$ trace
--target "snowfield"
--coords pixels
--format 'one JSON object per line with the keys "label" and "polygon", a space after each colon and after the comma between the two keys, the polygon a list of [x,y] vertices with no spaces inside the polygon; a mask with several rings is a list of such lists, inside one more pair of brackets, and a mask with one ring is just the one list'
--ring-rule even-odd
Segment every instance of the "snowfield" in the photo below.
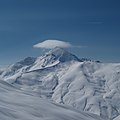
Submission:
{"label": "snowfield", "polygon": [[103,120],[96,115],[95,115],[88,113],[81,112],[74,109],[70,107],[57,104],[46,100],[36,96],[30,93],[25,92],[20,90],[9,84],[3,81],[0,81],[0,118],[2,120]]}
{"label": "snowfield", "polygon": [[[93,113],[99,116],[105,120],[110,119],[108,120],[113,120],[119,119],[120,111],[120,63],[102,63],[88,60],[84,59],[79,59],[74,55],[60,48],[55,48],[44,55],[37,58],[33,58],[29,57],[17,63],[12,65],[2,72],[0,76],[1,81],[5,81],[7,82],[16,88],[21,90],[25,92],[25,93],[29,93],[36,97],[32,98],[34,99],[38,99],[38,97],[42,97],[39,104],[49,104],[53,106],[53,108],[60,106],[59,110],[60,109],[74,110],[74,108],[78,110],[76,114],[82,115],[81,111]],[[74,116],[70,112],[69,116],[69,120],[75,120],[73,119],[79,120],[84,119],[84,117],[79,119],[79,116],[72,118]],[[32,102],[35,107],[34,101],[29,100],[31,106]],[[55,102],[54,104],[48,103],[49,100]],[[18,103],[24,103],[24,100],[20,102],[18,98]],[[67,120],[63,117],[56,120],[63,119]],[[62,106],[55,104],[56,103],[62,104]],[[85,120],[89,119],[89,115],[88,118],[86,116]],[[15,96],[18,94],[16,90]],[[26,100],[33,96],[29,96]],[[51,120],[57,119],[55,118],[51,118]],[[69,109],[64,106],[69,106]],[[62,112],[66,115],[68,113]],[[47,100],[41,100],[46,98]],[[46,105],[40,105],[44,107]],[[38,101],[36,100],[35,105]],[[9,95],[7,99],[9,100]],[[93,117],[91,120],[95,118]],[[56,113],[57,114],[60,112]]]}

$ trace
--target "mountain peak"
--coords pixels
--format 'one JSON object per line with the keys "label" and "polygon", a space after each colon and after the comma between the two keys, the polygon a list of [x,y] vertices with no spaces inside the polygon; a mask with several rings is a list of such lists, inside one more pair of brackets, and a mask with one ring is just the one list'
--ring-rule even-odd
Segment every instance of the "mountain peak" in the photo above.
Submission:
{"label": "mountain peak", "polygon": [[60,63],[62,63],[72,61],[80,61],[76,56],[70,53],[64,49],[59,47],[55,47],[55,48],[50,50],[50,51],[46,53],[42,56],[38,57],[33,65],[30,69],[30,71],[41,69],[55,66]]}
{"label": "mountain peak", "polygon": [[63,52],[68,52],[64,49],[59,47],[56,47],[52,49],[47,53],[50,54],[54,54],[59,55],[65,53]]}
{"label": "mountain peak", "polygon": [[60,62],[64,62],[74,60],[80,61],[79,60],[77,57],[66,50],[62,48],[58,47],[55,47],[55,48],[51,50],[47,53],[46,52],[46,56],[54,56],[55,58],[56,59],[60,61]]}

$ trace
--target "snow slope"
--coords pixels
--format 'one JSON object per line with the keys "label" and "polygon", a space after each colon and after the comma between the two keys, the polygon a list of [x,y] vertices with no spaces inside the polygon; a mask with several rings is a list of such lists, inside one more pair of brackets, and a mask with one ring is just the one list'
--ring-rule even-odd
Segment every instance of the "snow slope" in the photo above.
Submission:
{"label": "snow slope", "polygon": [[78,59],[76,56],[60,48],[55,48],[44,55],[37,58],[28,58],[26,63],[26,59],[11,66],[0,75],[1,80],[7,81],[16,87],[27,92],[32,93],[35,95],[52,100],[57,103],[65,104],[78,109],[78,110],[87,111],[98,115],[105,119],[113,119],[120,115],[120,63],[105,63],[96,62],[89,60]]}
{"label": "snow slope", "polygon": [[34,95],[35,94],[24,92],[26,91],[22,91],[7,83],[3,81],[0,81],[0,118],[2,120],[102,120],[101,118],[95,115],[88,113],[78,111],[70,107],[57,104],[46,100]]}
{"label": "snow slope", "polygon": [[120,120],[120,115],[118,116],[113,120]]}
{"label": "snow slope", "polygon": [[53,100],[59,103],[67,104],[71,105],[76,108],[79,109],[100,115],[101,117],[106,118],[112,119],[119,115],[120,107],[120,89],[119,91],[120,85],[120,75],[118,71],[120,71],[120,64],[101,64],[89,62],[84,62],[86,63],[74,63],[64,76],[58,81],[60,81],[59,84],[54,91],[55,91],[52,97]]}

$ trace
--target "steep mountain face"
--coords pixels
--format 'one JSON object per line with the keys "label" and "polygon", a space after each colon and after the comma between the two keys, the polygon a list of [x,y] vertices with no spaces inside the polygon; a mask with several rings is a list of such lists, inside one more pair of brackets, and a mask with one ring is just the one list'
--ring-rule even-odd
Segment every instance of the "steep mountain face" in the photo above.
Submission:
{"label": "steep mountain face", "polygon": [[2,69],[2,73],[0,77],[1,78],[5,77],[3,78],[8,77],[9,77],[14,75],[18,73],[20,73],[20,70],[22,72],[28,68],[28,67],[33,66],[31,65],[35,62],[36,58],[30,57],[28,57],[23,60],[19,62],[17,62],[17,63],[12,65],[8,67],[9,68],[4,70],[4,72]]}
{"label": "steep mountain face", "polygon": [[96,62],[88,60],[79,59],[74,55],[60,48],[55,48],[44,55],[37,58],[28,58],[24,60],[23,61],[11,66],[0,75],[1,80],[2,80],[6,81],[10,83],[14,86],[27,92],[33,93],[35,95],[44,98],[50,99],[58,103],[65,104],[73,107],[83,111],[88,111],[90,112],[98,115],[105,119],[111,119],[109,120],[116,118],[120,113],[120,78],[120,64],[118,63],[109,63],[103,64],[105,63]]}
{"label": "steep mountain face", "polygon": [[0,75],[5,71],[8,66],[6,65],[0,65]]}

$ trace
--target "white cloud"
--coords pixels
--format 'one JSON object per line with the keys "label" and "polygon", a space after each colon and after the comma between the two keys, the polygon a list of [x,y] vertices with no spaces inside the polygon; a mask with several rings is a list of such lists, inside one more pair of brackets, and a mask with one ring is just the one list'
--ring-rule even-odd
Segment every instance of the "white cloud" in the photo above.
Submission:
{"label": "white cloud", "polygon": [[36,48],[40,48],[51,49],[57,47],[66,48],[75,47],[68,42],[66,42],[58,40],[46,40],[44,41],[34,45],[33,47]]}

